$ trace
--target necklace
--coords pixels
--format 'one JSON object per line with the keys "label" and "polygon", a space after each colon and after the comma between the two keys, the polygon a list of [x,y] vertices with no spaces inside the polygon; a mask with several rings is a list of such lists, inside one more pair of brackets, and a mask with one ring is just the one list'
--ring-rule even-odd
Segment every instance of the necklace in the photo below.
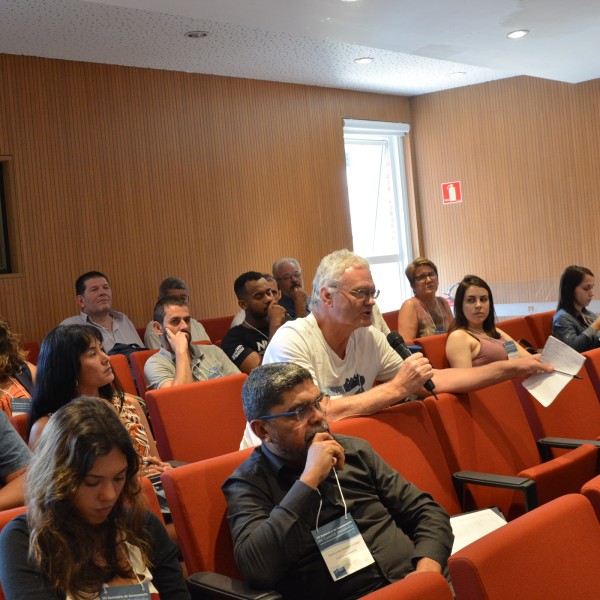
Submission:
{"label": "necklace", "polygon": [[[433,314],[430,310],[424,303],[421,299],[418,299],[424,309],[428,314],[430,318],[433,325],[435,331],[439,330],[446,331],[444,319],[440,305],[438,300],[436,296],[434,296],[435,303],[437,308],[437,313],[434,309]],[[436,322],[435,317],[438,317],[439,322]]]}
{"label": "necklace", "polygon": [[243,324],[252,329],[261,335],[265,340],[269,341],[269,338],[261,331],[247,322],[245,319],[243,322]]}

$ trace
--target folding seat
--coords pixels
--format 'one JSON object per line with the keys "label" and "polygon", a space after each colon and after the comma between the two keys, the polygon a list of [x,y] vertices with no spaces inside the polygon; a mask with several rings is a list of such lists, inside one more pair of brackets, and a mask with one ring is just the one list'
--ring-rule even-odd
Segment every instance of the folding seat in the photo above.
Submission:
{"label": "folding seat", "polygon": [[407,480],[414,484],[420,489],[427,492],[451,515],[460,513],[462,510],[452,480],[450,471],[427,410],[422,402],[409,402],[369,416],[357,417],[330,423],[331,432],[366,439],[378,454]]}
{"label": "folding seat", "polygon": [[446,342],[448,334],[444,333],[415,339],[413,343],[422,347],[422,351],[435,369],[442,369],[447,368],[450,366],[446,356]]}
{"label": "folding seat", "polygon": [[381,589],[362,597],[361,600],[453,600],[454,597],[447,582],[444,577],[438,574],[430,572],[424,572],[422,573],[416,573],[402,580],[393,583]]}
{"label": "folding seat", "polygon": [[530,341],[535,343],[538,348],[543,348],[552,331],[552,319],[556,311],[553,310],[540,313],[529,314],[525,316],[525,318],[532,332],[535,339]]}
{"label": "folding seat", "polygon": [[584,364],[586,372],[590,380],[598,398],[600,398],[600,348],[598,348],[581,353],[587,358]]}
{"label": "folding seat", "polygon": [[218,318],[200,319],[199,321],[205,329],[212,343],[220,346],[221,341],[230,328],[232,322],[235,315],[229,315],[231,316],[217,317]]}
{"label": "folding seat", "polygon": [[252,597],[256,600],[272,600],[280,598],[280,594],[254,591],[243,583],[233,557],[233,544],[226,516],[227,508],[226,501],[220,486],[250,454],[254,449],[246,449],[182,466],[165,472],[161,478],[171,512],[180,548],[188,573],[192,574],[189,580],[194,598],[239,598]]}
{"label": "folding seat", "polygon": [[137,389],[141,398],[145,399],[146,389],[146,382],[144,374],[144,366],[147,360],[154,354],[158,352],[158,349],[152,349],[148,350],[143,350],[130,354],[131,367],[134,376]]}
{"label": "folding seat", "polygon": [[132,395],[136,396],[138,395],[138,391],[132,375],[128,360],[125,355],[119,354],[109,356],[109,358],[112,368],[125,392]]}
{"label": "folding seat", "polygon": [[[546,407],[541,404],[518,382],[514,384],[536,440],[549,437],[572,438],[580,440],[600,440],[600,403],[590,379],[585,370],[581,370],[582,379],[572,379],[558,395],[552,403]],[[551,450],[549,445],[540,444],[545,457],[564,454],[564,450],[555,449]],[[572,447],[576,444],[566,443],[566,447]]]}
{"label": "folding seat", "polygon": [[449,569],[457,600],[589,600],[597,597],[600,589],[600,526],[589,502],[581,494],[570,494],[554,500],[520,517],[461,550],[449,558]]}
{"label": "folding seat", "polygon": [[[438,394],[438,401],[431,397],[426,399],[425,403],[437,432],[460,495],[468,490],[475,507],[481,508],[497,505],[510,520],[535,506],[564,494],[578,492],[583,484],[596,475],[597,448],[588,444],[581,445],[564,455],[542,463],[534,438],[512,383],[507,381],[478,391],[459,396],[444,393]],[[489,484],[464,486],[472,479],[478,481],[477,472],[504,476],[506,489],[493,487]],[[456,473],[460,471],[477,473]]]}
{"label": "folding seat", "polygon": [[521,340],[526,340],[532,347],[537,348],[536,337],[530,327],[525,317],[519,317],[498,322],[497,325],[499,328],[518,342]]}
{"label": "folding seat", "polygon": [[172,460],[192,462],[238,450],[246,423],[241,397],[241,389],[247,374],[236,374],[205,381],[148,391],[146,395],[146,401],[160,455],[163,460]]}
{"label": "folding seat", "polygon": [[396,331],[398,327],[398,319],[399,309],[396,310],[383,313],[382,312],[382,316],[385,322],[391,331]]}

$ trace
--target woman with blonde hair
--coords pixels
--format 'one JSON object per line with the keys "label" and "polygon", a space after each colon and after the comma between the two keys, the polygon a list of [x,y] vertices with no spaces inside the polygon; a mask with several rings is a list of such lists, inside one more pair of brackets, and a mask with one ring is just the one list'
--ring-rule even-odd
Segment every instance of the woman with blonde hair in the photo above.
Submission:
{"label": "woman with blonde hair", "polygon": [[419,257],[406,267],[405,273],[414,293],[414,297],[404,302],[399,312],[398,321],[398,331],[405,340],[410,341],[420,337],[424,337],[446,332],[449,328],[453,321],[451,309],[446,299],[436,295],[438,288],[438,273],[436,265],[427,258]]}
{"label": "woman with blonde hair", "polygon": [[36,375],[36,366],[26,360],[28,353],[22,349],[19,343],[19,337],[11,331],[10,323],[4,319],[0,317],[0,409],[12,417],[12,401],[16,399],[30,399],[32,394]]}
{"label": "woman with blonde hair", "polygon": [[26,598],[79,600],[118,597],[150,598],[150,594],[157,593],[168,600],[186,600],[190,598],[177,556],[177,549],[157,517],[144,510],[138,471],[140,461],[129,436],[112,407],[99,399],[83,397],[73,401],[57,411],[44,430],[27,474],[26,485],[27,514],[18,516],[5,527],[0,536],[0,580],[7,600]]}

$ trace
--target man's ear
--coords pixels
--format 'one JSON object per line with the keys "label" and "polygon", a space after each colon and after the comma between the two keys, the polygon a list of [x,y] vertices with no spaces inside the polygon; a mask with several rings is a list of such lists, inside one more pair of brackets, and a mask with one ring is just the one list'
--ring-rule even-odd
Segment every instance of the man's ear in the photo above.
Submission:
{"label": "man's ear", "polygon": [[325,287],[323,287],[320,291],[320,297],[322,301],[322,303],[326,306],[331,306],[333,301],[332,299],[333,297],[332,293]]}
{"label": "man's ear", "polygon": [[163,329],[160,323],[156,321],[153,321],[153,328],[154,330],[159,336],[163,334]]}
{"label": "man's ear", "polygon": [[84,299],[82,295],[76,295],[76,299],[77,303],[81,310],[83,310],[84,306]]}
{"label": "man's ear", "polygon": [[271,442],[269,433],[265,430],[265,421],[259,419],[255,419],[250,422],[250,426],[254,434],[263,442]]}
{"label": "man's ear", "polygon": [[247,306],[247,304],[245,300],[243,299],[238,299],[238,305],[244,310],[246,310]]}

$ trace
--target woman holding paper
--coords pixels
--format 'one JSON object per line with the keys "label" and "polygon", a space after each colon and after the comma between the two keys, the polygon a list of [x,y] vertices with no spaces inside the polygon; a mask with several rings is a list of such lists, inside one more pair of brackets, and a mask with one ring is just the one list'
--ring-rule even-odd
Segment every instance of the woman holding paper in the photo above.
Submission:
{"label": "woman holding paper", "polygon": [[553,317],[552,330],[552,335],[578,351],[581,352],[600,347],[600,339],[598,335],[600,328],[600,317],[586,308],[594,296],[595,280],[594,275],[590,269],[576,265],[571,265],[565,269],[560,280],[560,293],[557,311]]}
{"label": "woman holding paper", "polygon": [[455,322],[451,328],[446,345],[446,355],[451,367],[464,367],[479,366],[500,360],[529,356],[528,352],[503,331],[496,327],[492,292],[487,283],[482,279],[473,275],[466,275],[458,286],[455,298]]}

